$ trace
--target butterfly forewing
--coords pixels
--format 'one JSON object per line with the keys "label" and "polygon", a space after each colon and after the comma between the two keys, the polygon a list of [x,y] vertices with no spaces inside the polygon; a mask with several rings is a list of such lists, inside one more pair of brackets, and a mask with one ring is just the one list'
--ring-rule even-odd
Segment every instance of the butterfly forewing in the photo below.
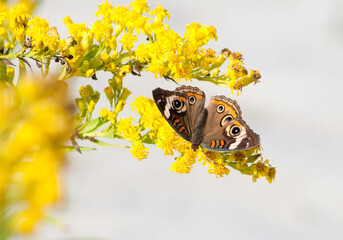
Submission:
{"label": "butterfly forewing", "polygon": [[194,131],[194,130],[198,116],[200,115],[201,111],[203,111],[205,102],[205,95],[203,91],[196,87],[182,85],[182,86],[175,89],[176,92],[180,92],[186,94],[188,98],[187,113],[187,118],[189,118],[190,126],[190,130],[193,135]]}
{"label": "butterfly forewing", "polygon": [[187,117],[188,97],[185,93],[165,90],[158,88],[153,91],[153,97],[158,108],[164,117],[170,125],[180,136],[189,141],[192,133],[191,130],[189,118]]}

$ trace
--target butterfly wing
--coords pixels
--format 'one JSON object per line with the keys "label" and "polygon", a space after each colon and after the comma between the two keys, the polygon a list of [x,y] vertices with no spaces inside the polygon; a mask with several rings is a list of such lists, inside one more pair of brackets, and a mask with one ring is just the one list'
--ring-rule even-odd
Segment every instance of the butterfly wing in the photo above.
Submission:
{"label": "butterfly wing", "polygon": [[189,141],[190,141],[193,132],[196,115],[204,109],[204,105],[205,97],[204,93],[195,87],[187,86],[180,86],[174,91],[170,91],[159,88],[154,89],[152,93],[156,104],[158,108],[164,117],[170,125],[180,136]]}
{"label": "butterfly wing", "polygon": [[208,114],[207,120],[202,133],[202,137],[201,146],[206,149],[218,151],[236,151],[243,150],[255,147],[260,144],[259,136],[251,130],[249,126],[242,120],[239,106],[234,100],[221,96],[216,96],[211,98],[210,102],[207,108]]}
{"label": "butterfly wing", "polygon": [[196,87],[182,85],[182,86],[175,89],[176,92],[180,92],[186,94],[188,98],[187,117],[189,119],[191,131],[191,136],[194,132],[195,125],[199,115],[203,111],[205,102],[205,95],[203,91]]}

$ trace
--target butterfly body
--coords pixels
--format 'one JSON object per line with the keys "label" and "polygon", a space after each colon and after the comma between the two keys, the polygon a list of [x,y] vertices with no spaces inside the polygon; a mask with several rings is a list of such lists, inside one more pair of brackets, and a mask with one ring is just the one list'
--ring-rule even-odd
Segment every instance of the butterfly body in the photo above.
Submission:
{"label": "butterfly body", "polygon": [[207,107],[204,107],[205,101],[205,93],[196,87],[188,86],[183,86],[177,88],[173,91],[166,90],[159,88],[153,90],[153,97],[157,106],[164,117],[174,130],[182,137],[192,143],[192,148],[195,152],[200,144],[205,149],[217,151],[236,151],[243,150],[255,147],[260,144],[259,136],[251,130],[247,124],[241,118],[241,111],[237,103],[233,100],[221,95],[212,97]]}

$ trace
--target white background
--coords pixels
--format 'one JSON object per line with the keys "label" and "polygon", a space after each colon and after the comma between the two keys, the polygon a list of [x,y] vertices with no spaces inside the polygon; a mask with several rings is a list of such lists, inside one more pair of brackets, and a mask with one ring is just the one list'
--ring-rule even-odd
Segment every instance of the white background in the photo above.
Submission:
{"label": "white background", "polygon": [[[245,87],[241,96],[231,95],[229,88],[222,88],[209,83],[187,82],[204,90],[208,96],[224,94],[237,100],[243,111],[244,119],[261,137],[264,154],[277,169],[276,181],[270,185],[263,178],[253,183],[250,176],[241,175],[232,170],[229,176],[219,179],[207,173],[207,168],[197,163],[190,174],[180,175],[169,170],[174,157],[168,157],[151,145],[150,157],[142,162],[133,159],[127,149],[101,148],[97,151],[70,154],[64,175],[65,194],[59,205],[50,212],[61,224],[56,226],[48,223],[42,224],[33,239],[106,239],[135,240],[142,239],[153,240],[198,239],[341,239],[343,232],[343,178],[342,137],[343,129],[342,98],[343,80],[342,75],[343,31],[343,3],[339,0],[290,0],[286,1],[276,0],[211,1],[159,0],[172,16],[168,24],[182,36],[185,26],[193,22],[212,25],[217,29],[218,41],[212,41],[209,46],[218,52],[225,47],[243,54],[247,68],[260,70],[262,78],[258,85]],[[86,22],[89,28],[96,19],[95,14],[99,1],[85,1],[49,0],[43,2],[37,13],[58,28],[61,37],[67,37],[66,29],[62,22],[63,16],[70,15],[76,23]],[[154,79],[152,74],[144,73],[142,77],[127,77],[123,84],[133,92],[128,102],[138,95],[151,96],[152,89],[159,87],[174,89],[176,85],[161,79]],[[99,74],[97,83],[83,78],[70,80],[76,90],[80,85],[91,84],[101,92],[104,88],[110,75]],[[129,1],[112,1],[112,5],[127,4]],[[148,1],[151,9],[157,6],[157,1]],[[104,108],[107,104],[104,98],[100,104]],[[125,142],[112,140],[120,144]]]}

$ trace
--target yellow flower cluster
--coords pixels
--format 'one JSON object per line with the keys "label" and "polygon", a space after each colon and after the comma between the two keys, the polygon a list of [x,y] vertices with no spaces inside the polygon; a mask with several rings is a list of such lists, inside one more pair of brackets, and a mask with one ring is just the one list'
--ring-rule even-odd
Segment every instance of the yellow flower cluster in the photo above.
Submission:
{"label": "yellow flower cluster", "polygon": [[[65,83],[50,82],[36,79],[32,80],[21,79],[21,83],[16,87],[10,85],[1,78],[0,85],[0,208],[0,226],[8,226],[8,231],[25,233],[32,231],[38,220],[44,217],[44,207],[55,202],[60,193],[58,170],[63,162],[63,154],[62,143],[70,137],[73,131],[70,120],[71,114],[69,104],[66,99],[66,87]],[[0,232],[1,237],[6,233]]]}

